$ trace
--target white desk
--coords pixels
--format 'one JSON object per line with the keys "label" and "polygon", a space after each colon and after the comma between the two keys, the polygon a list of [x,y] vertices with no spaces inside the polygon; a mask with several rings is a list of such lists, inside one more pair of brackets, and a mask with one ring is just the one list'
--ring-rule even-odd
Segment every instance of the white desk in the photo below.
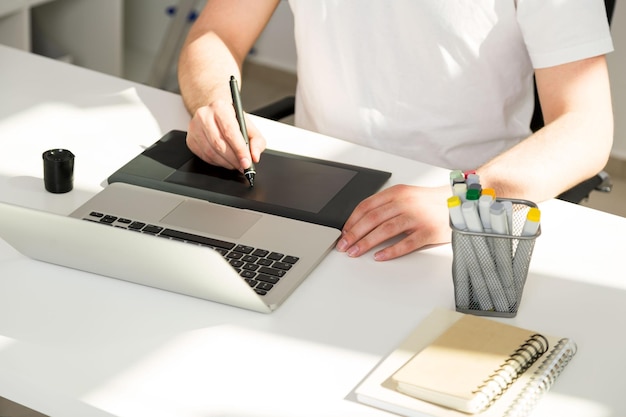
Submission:
{"label": "white desk", "polygon": [[[453,308],[450,245],[420,251],[391,262],[375,263],[370,254],[356,260],[333,251],[279,310],[269,316],[29,260],[0,240],[0,395],[55,417],[114,416],[381,416],[387,414],[352,401],[350,393],[360,380],[435,307]],[[186,129],[188,117],[178,96],[0,46],[0,150],[0,200],[67,214],[103,187],[104,178],[170,129]],[[623,355],[626,338],[621,322],[626,315],[626,282],[622,265],[626,219],[557,201],[541,204],[543,235],[538,239],[519,314],[507,322],[575,339],[580,347],[577,355],[534,414],[601,417],[626,415],[623,397],[626,362]],[[435,184],[448,179],[446,171],[258,118],[257,122],[272,148],[394,171],[390,183]],[[43,189],[41,152],[53,147],[68,147],[76,156],[75,189],[68,194],[52,195]]]}

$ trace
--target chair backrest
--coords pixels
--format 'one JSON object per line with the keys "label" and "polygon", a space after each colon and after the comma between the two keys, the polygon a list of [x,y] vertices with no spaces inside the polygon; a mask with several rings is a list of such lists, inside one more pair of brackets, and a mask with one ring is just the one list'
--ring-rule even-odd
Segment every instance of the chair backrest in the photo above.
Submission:
{"label": "chair backrest", "polygon": [[[538,95],[537,89],[535,83],[535,106],[533,115],[531,121],[530,126],[532,131],[535,132],[544,126],[544,122]],[[605,5],[607,18],[610,26],[612,21],[616,0],[605,0]]]}
{"label": "chair backrest", "polygon": [[605,0],[605,4],[606,8],[607,18],[609,22],[610,25],[613,17],[613,14],[616,2],[616,0]]}

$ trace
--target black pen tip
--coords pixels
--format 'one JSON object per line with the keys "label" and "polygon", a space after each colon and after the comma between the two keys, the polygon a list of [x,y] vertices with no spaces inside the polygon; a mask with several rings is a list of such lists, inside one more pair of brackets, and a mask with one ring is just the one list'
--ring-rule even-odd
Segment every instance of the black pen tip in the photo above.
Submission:
{"label": "black pen tip", "polygon": [[250,187],[250,188],[254,187],[255,172],[249,172],[245,174],[245,175],[249,183]]}

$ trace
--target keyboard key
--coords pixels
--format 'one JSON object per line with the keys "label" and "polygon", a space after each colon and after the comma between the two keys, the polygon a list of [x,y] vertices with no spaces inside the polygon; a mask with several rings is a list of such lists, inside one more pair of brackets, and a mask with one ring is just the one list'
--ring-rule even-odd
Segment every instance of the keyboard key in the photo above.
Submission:
{"label": "keyboard key", "polygon": [[268,267],[261,267],[258,271],[259,273],[266,274],[278,277],[283,277],[286,273],[286,271],[272,268]]}
{"label": "keyboard key", "polygon": [[262,266],[271,266],[273,262],[273,261],[270,260],[265,258],[261,258],[257,261],[257,265],[258,264]]}
{"label": "keyboard key", "polygon": [[264,291],[268,291],[272,289],[273,287],[273,285],[269,283],[263,282],[259,282],[255,288],[256,289]]}
{"label": "keyboard key", "polygon": [[159,233],[163,230],[163,227],[158,226],[154,225],[147,225],[141,230],[146,233],[155,234],[155,235]]}
{"label": "keyboard key", "polygon": [[230,265],[234,267],[235,268],[241,268],[243,265],[244,267],[244,262],[240,260],[239,260],[234,259],[229,261]]}
{"label": "keyboard key", "polygon": [[295,264],[299,259],[298,257],[290,256],[285,256],[282,261],[283,262],[291,264]]}
{"label": "keyboard key", "polygon": [[132,230],[141,230],[146,224],[142,222],[133,221],[128,227]]}
{"label": "keyboard key", "polygon": [[259,274],[256,278],[257,280],[273,284],[276,284],[279,280],[279,278],[277,277],[272,276],[264,274]]}
{"label": "keyboard key", "polygon": [[254,249],[253,247],[242,245],[238,245],[232,250],[246,254],[250,254]]}
{"label": "keyboard key", "polygon": [[256,272],[247,270],[246,271],[245,269],[241,271],[240,276],[244,277],[242,278],[246,278],[250,279],[253,278],[257,275]]}
{"label": "keyboard key", "polygon": [[281,262],[273,262],[275,263],[271,266],[274,268],[275,268],[287,271],[292,268],[292,264]]}
{"label": "keyboard key", "polygon": [[267,254],[267,258],[272,260],[275,261],[279,261],[283,258],[284,254],[279,253],[275,252],[273,252],[268,255]]}
{"label": "keyboard key", "polygon": [[251,254],[258,257],[266,257],[269,253],[269,251],[262,249],[257,249]]}
{"label": "keyboard key", "polygon": [[108,224],[111,224],[117,220],[117,217],[109,215],[104,215],[100,220],[100,222]]}
{"label": "keyboard key", "polygon": [[246,263],[243,267],[244,270],[255,271],[259,268],[259,265],[258,265],[251,263]]}

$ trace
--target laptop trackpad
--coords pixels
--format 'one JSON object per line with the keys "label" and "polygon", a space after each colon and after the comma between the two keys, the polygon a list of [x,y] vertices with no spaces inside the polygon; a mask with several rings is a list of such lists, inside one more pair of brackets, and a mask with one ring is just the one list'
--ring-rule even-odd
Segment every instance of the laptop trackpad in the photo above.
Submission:
{"label": "laptop trackpad", "polygon": [[262,217],[260,214],[254,213],[240,209],[216,205],[208,205],[203,202],[198,202],[191,200],[187,200],[179,205],[161,220],[162,223],[168,224],[174,227],[182,227],[210,234],[218,235],[235,239],[239,238]]}

